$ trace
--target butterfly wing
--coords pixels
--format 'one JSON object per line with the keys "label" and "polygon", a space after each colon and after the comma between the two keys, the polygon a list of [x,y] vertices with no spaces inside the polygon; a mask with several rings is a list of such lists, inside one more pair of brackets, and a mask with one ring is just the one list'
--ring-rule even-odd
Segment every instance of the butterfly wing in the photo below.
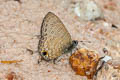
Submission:
{"label": "butterfly wing", "polygon": [[[45,60],[49,60],[54,59],[58,57],[63,53],[64,53],[64,49],[68,48],[72,43],[71,37],[69,33],[62,22],[61,21],[56,15],[50,12],[44,17],[41,28],[41,37],[40,39],[38,49],[41,56],[42,54],[42,56]],[[45,56],[44,57],[43,52],[46,52],[47,54],[47,56]]]}

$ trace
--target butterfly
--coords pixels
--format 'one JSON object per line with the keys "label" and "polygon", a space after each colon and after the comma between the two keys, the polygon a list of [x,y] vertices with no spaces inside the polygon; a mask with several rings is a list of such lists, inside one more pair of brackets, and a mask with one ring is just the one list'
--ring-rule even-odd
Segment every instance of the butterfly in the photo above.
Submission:
{"label": "butterfly", "polygon": [[68,51],[70,51],[79,43],[75,40],[72,40],[70,35],[69,33],[62,22],[54,13],[50,12],[48,12],[44,18],[42,22],[41,28],[40,31],[40,38],[38,46],[38,51],[42,58],[47,61],[54,60],[58,58],[60,56]]}

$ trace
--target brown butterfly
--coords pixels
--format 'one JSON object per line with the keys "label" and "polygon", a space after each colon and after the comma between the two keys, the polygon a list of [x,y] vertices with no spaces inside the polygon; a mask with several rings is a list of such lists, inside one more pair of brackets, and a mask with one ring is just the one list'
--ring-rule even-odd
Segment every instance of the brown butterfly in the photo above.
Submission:
{"label": "brown butterfly", "polygon": [[50,12],[48,12],[44,18],[41,26],[40,37],[38,48],[39,53],[42,57],[43,59],[47,61],[54,60],[56,59],[64,53],[66,53],[66,52],[71,50],[76,46],[78,42],[76,41],[72,41],[71,37],[69,33],[62,22],[54,13]]}

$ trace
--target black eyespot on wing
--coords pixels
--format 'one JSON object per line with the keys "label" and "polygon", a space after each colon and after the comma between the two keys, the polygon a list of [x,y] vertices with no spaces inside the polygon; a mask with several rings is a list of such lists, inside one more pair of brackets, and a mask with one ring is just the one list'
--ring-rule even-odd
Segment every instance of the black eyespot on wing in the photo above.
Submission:
{"label": "black eyespot on wing", "polygon": [[43,51],[45,52],[42,52],[43,55],[47,55],[47,52]]}

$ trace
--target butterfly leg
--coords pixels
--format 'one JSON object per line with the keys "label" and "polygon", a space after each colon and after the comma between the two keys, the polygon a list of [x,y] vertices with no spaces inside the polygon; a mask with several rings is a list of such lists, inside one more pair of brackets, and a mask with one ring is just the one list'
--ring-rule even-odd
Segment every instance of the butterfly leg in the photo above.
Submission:
{"label": "butterfly leg", "polygon": [[35,38],[36,36],[39,40],[41,37],[41,35],[35,35]]}
{"label": "butterfly leg", "polygon": [[54,65],[55,64],[60,61],[62,60],[60,59],[62,58],[58,57],[54,59],[53,60]]}
{"label": "butterfly leg", "polygon": [[26,50],[29,51],[32,56],[34,52],[33,51],[33,50],[27,48]]}
{"label": "butterfly leg", "polygon": [[38,63],[39,65],[44,59],[44,58],[39,56]]}
{"label": "butterfly leg", "polygon": [[55,58],[54,60],[53,58],[53,63],[56,64],[56,62],[57,58]]}

